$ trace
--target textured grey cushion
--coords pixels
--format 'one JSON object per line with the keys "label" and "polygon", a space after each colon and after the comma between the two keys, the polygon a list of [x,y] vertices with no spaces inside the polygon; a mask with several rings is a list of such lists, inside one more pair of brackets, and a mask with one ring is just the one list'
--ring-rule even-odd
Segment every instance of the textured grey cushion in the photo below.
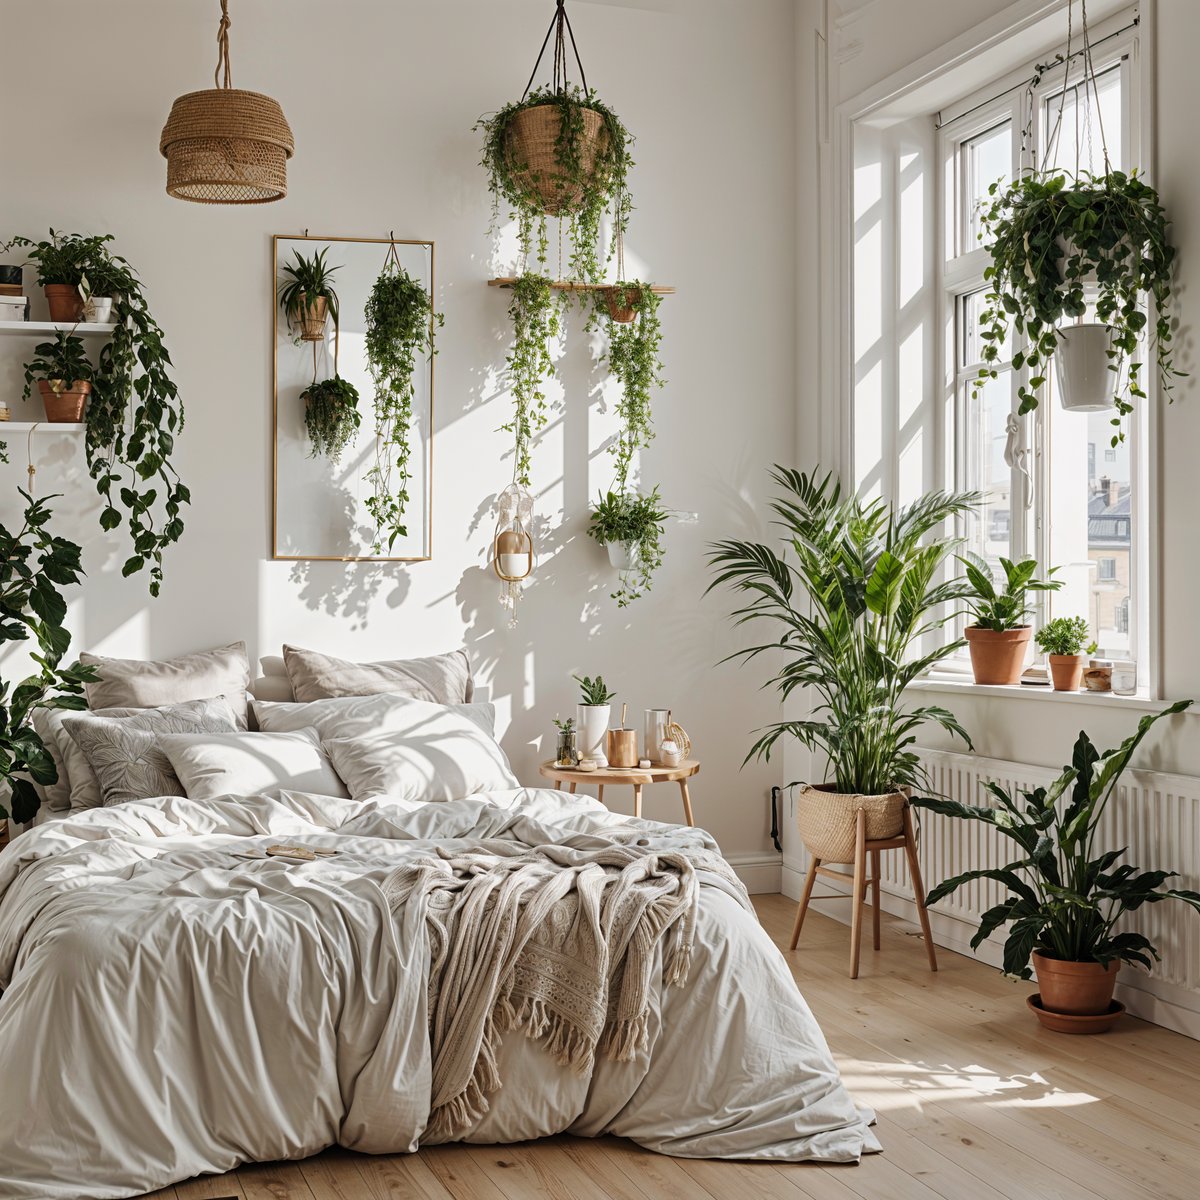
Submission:
{"label": "textured grey cushion", "polygon": [[172,734],[160,738],[159,744],[188,796],[194,799],[205,799],[229,794],[243,796],[263,794],[276,795],[284,788],[317,795],[344,797],[349,795],[322,749],[317,732],[311,728],[288,733],[216,733]]}
{"label": "textured grey cushion", "polygon": [[102,806],[102,797],[99,783],[85,755],[64,727],[64,721],[69,719],[126,718],[144,713],[145,709],[111,708],[92,712],[84,710],[46,709],[35,710],[33,717],[34,728],[50,751],[58,773],[58,782],[45,789],[46,807],[53,811],[76,811]]}
{"label": "textured grey cushion", "polygon": [[391,693],[439,704],[469,703],[472,698],[473,686],[470,660],[466,649],[424,658],[357,663],[285,644],[283,654],[295,702],[304,703],[327,698]]}
{"label": "textured grey cushion", "polygon": [[226,698],[218,697],[144,711],[135,716],[113,719],[90,716],[73,716],[64,720],[63,727],[85,756],[98,782],[104,806],[152,797],[185,794],[168,758],[158,746],[163,734],[183,732],[237,732],[235,715]]}
{"label": "textured grey cushion", "polygon": [[163,660],[117,659],[82,653],[79,662],[97,668],[100,679],[85,686],[89,707],[94,710],[116,706],[142,709],[222,696],[228,699],[240,727],[245,727],[247,707],[246,692],[251,674],[245,643],[237,642],[226,646]]}

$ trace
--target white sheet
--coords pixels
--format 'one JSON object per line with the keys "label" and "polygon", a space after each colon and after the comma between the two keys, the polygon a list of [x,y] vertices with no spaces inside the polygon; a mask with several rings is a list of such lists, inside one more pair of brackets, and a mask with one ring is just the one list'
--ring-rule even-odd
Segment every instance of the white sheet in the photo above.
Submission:
{"label": "white sheet", "polygon": [[[604,832],[632,821],[585,799],[550,791],[517,790],[426,806],[299,796],[198,801],[176,796],[72,815],[24,834],[0,857],[0,1060],[0,1197],[128,1197],[204,1172],[224,1172],[244,1161],[304,1157],[335,1143],[378,1154],[416,1150],[428,1115],[429,1073],[423,932],[389,913],[377,883],[405,857],[429,852],[429,841],[503,836],[534,845]],[[626,1135],[648,1148],[680,1156],[849,1161],[879,1146],[839,1080],[825,1043],[779,952],[741,901],[708,876],[702,892],[693,969],[687,986],[657,990],[650,1047],[633,1063],[598,1062],[591,1079],[572,1075],[520,1034],[509,1035],[502,1054],[503,1087],[469,1141],[513,1141],[561,1132]],[[283,839],[338,850],[338,856],[308,864],[237,857]],[[672,847],[713,845],[700,830],[631,822]]]}

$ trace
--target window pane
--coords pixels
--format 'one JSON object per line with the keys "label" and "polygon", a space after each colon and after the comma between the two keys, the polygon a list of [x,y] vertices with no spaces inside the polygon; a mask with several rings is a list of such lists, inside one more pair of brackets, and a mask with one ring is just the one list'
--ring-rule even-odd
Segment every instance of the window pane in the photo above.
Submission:
{"label": "window pane", "polygon": [[982,230],[981,207],[987,204],[989,186],[999,180],[1006,183],[1012,177],[1012,121],[1007,120],[992,129],[966,141],[962,145],[965,167],[965,210],[963,226],[965,235],[964,253],[978,247]]}
{"label": "window pane", "polygon": [[1044,102],[1043,125],[1046,141],[1043,158],[1047,169],[1075,174],[1077,170],[1100,174],[1104,171],[1103,145],[1107,144],[1110,162],[1115,169],[1124,169],[1122,126],[1121,68],[1116,65],[1096,77],[1096,93],[1089,84],[1085,91],[1082,80],[1076,82],[1077,60],[1072,65],[1072,82],[1070,87],[1051,96]]}
{"label": "window pane", "polygon": [[[966,295],[962,299],[962,311],[961,364],[964,368],[975,367],[983,362],[983,350],[986,344],[981,335],[981,316],[988,308],[987,300],[990,290],[986,288]],[[1011,332],[1011,325],[1006,332],[1005,340],[999,345],[1000,361],[1005,362],[1011,358],[1009,343]]]}
{"label": "window pane", "polygon": [[1012,384],[1010,371],[1003,370],[997,379],[986,381],[977,399],[972,399],[972,386],[969,381],[963,384],[961,409],[966,415],[962,450],[963,454],[961,484],[965,489],[980,491],[984,497],[978,517],[969,517],[966,532],[966,547],[988,559],[999,572],[999,557],[1011,557],[1012,535],[1011,473],[1003,458],[1007,440],[1006,424],[1011,407]]}

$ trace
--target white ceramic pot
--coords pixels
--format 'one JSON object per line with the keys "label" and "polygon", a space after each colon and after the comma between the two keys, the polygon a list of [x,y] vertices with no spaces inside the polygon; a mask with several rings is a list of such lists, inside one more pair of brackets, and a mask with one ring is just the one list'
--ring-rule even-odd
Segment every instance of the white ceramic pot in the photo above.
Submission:
{"label": "white ceramic pot", "polygon": [[577,713],[578,745],[580,756],[597,760],[600,767],[608,766],[605,747],[605,743],[610,721],[611,706],[607,704],[603,705],[591,705],[577,704]]}
{"label": "white ceramic pot", "polygon": [[85,304],[85,321],[96,323],[110,323],[112,319],[113,298],[91,296]]}
{"label": "white ceramic pot", "polygon": [[1061,404],[1065,410],[1079,412],[1098,412],[1114,407],[1113,396],[1117,382],[1117,375],[1109,369],[1110,360],[1108,356],[1111,334],[1108,326],[1096,323],[1058,327],[1059,344],[1054,354]]}
{"label": "white ceramic pot", "polygon": [[608,542],[607,548],[610,565],[620,571],[629,571],[635,567],[637,544],[633,542]]}

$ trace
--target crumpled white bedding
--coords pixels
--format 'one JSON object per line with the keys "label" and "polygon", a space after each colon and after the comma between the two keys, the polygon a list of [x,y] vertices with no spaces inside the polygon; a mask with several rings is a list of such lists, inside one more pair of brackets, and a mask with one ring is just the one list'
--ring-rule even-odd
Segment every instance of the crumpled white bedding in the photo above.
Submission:
{"label": "crumpled white bedding", "polygon": [[[630,820],[582,797],[524,789],[429,805],[285,795],[198,801],[172,796],[86,812],[29,830],[0,857],[0,1197],[129,1197],[203,1172],[224,1172],[245,1161],[304,1157],[335,1143],[368,1153],[407,1152],[418,1148],[430,1107],[425,938],[405,912],[392,916],[378,884],[397,864],[451,838],[463,849],[492,836],[532,845],[594,839],[634,823],[651,843],[673,848],[715,847],[703,831]],[[689,1157],[854,1161],[879,1145],[841,1083],[822,1035],[776,947],[728,884],[708,874],[702,881],[692,972],[686,987],[655,987],[648,1047],[631,1063],[599,1058],[590,1077],[575,1075],[522,1035],[510,1033],[499,1056],[503,1087],[466,1140],[505,1143],[561,1132],[623,1135],[654,1151]],[[282,840],[338,851],[312,864],[238,857]]]}

